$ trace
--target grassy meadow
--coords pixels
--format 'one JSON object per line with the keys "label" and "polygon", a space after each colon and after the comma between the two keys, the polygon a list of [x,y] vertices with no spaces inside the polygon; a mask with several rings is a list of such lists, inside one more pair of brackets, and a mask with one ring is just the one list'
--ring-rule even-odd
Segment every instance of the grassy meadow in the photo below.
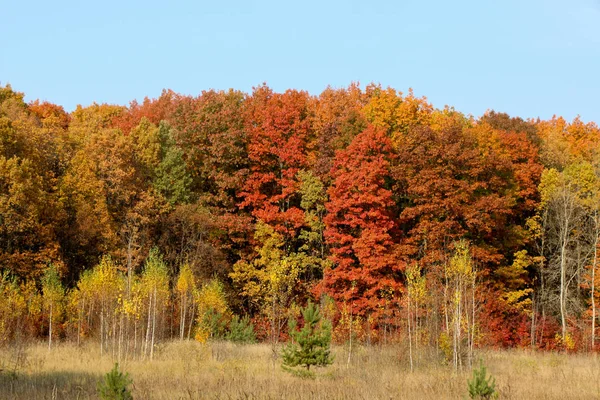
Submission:
{"label": "grassy meadow", "polygon": [[[472,373],[466,370],[456,373],[449,367],[423,357],[414,372],[410,372],[406,355],[395,347],[373,347],[362,346],[354,349],[349,364],[347,348],[334,347],[335,361],[333,365],[319,370],[316,379],[305,379],[294,377],[281,369],[281,362],[268,344],[238,345],[226,342],[204,344],[188,341],[167,343],[160,346],[153,360],[122,361],[121,367],[133,380],[132,391],[135,399],[294,399],[307,398],[330,399],[468,399],[467,382]],[[97,383],[113,366],[114,360],[109,356],[100,357],[98,347],[89,342],[81,347],[69,343],[59,344],[50,351],[45,344],[39,343],[26,347],[0,350],[0,399],[95,399]],[[587,399],[600,398],[600,362],[595,354],[580,354],[544,353],[512,350],[478,352],[479,356],[496,380],[496,387],[501,399]]]}

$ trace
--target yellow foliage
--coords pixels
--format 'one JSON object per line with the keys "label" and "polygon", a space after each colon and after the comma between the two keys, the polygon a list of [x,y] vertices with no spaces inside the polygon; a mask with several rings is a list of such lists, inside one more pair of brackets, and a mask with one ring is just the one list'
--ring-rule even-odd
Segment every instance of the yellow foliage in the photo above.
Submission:
{"label": "yellow foliage", "polygon": [[532,302],[530,296],[534,289],[526,287],[527,283],[525,279],[527,275],[527,268],[533,264],[534,258],[528,255],[527,250],[522,250],[515,253],[515,257],[512,265],[498,268],[495,273],[504,287],[503,290],[502,299],[505,303],[508,306],[522,312],[529,312]]}
{"label": "yellow foliage", "polygon": [[162,257],[156,248],[153,248],[150,252],[145,264],[141,279],[141,286],[144,294],[148,296],[152,295],[155,293],[161,304],[165,305],[170,296],[169,285],[169,276],[167,267]]}
{"label": "yellow foliage", "polygon": [[426,299],[427,295],[426,278],[421,275],[421,270],[418,264],[415,264],[407,268],[406,272],[407,288],[409,296],[412,301],[416,303],[422,303]]}
{"label": "yellow foliage", "polygon": [[258,306],[272,303],[273,299],[277,301],[287,297],[293,290],[303,269],[302,256],[297,254],[286,256],[282,248],[284,243],[283,237],[267,224],[259,221],[256,226],[255,238],[262,245],[255,248],[257,256],[251,262],[241,261],[234,265],[234,270],[230,275],[235,285],[239,287],[242,295]]}
{"label": "yellow foliage", "polygon": [[201,315],[210,310],[216,311],[221,314],[224,314],[228,312],[228,307],[222,283],[216,279],[212,279],[199,290],[196,293],[196,300],[198,307],[199,314]]}
{"label": "yellow foliage", "polygon": [[365,331],[364,320],[359,316],[353,315],[349,307],[345,304],[344,304],[341,311],[340,319],[332,333],[332,340],[336,343],[346,343],[350,338],[350,334],[354,340],[362,341],[366,335]]}
{"label": "yellow foliage", "polygon": [[452,339],[448,333],[444,332],[443,331],[440,335],[439,340],[439,345],[440,349],[444,355],[445,361],[448,362],[452,360],[453,354],[453,350]]}
{"label": "yellow foliage", "polygon": [[199,342],[204,343],[221,327],[230,319],[231,315],[225,295],[222,283],[216,279],[212,279],[198,290],[195,291],[195,300],[198,309],[198,313],[196,323],[197,324],[195,338]]}
{"label": "yellow foliage", "polygon": [[427,124],[430,118],[433,108],[425,98],[415,98],[411,88],[407,96],[403,97],[401,93],[389,87],[385,89],[371,86],[368,90],[372,91],[372,95],[368,103],[364,106],[363,111],[367,120],[374,125],[383,128],[391,137],[394,145],[399,146],[401,141],[402,134],[405,134],[410,127]]}
{"label": "yellow foliage", "polygon": [[10,340],[15,330],[17,322],[27,313],[27,307],[25,299],[19,287],[14,281],[9,278],[8,274],[5,273],[0,275],[0,297],[3,301],[0,301],[0,346]]}
{"label": "yellow foliage", "polygon": [[199,326],[196,330],[196,332],[194,338],[197,342],[202,343],[206,343],[210,335],[210,330],[205,326]]}
{"label": "yellow foliage", "polygon": [[191,266],[186,262],[181,268],[177,281],[176,288],[180,295],[184,295],[193,291],[196,287],[195,278],[192,271]]}
{"label": "yellow foliage", "polygon": [[570,333],[567,333],[564,338],[563,338],[561,334],[557,333],[555,336],[555,343],[556,343],[558,347],[563,348],[567,350],[572,350],[574,349],[576,344],[574,339]]}
{"label": "yellow foliage", "polygon": [[138,278],[133,278],[131,286],[131,292],[128,299],[122,297],[121,304],[121,310],[126,317],[132,318],[136,320],[140,320],[142,316],[143,305],[143,301],[144,295],[142,285]]}
{"label": "yellow foliage", "polygon": [[447,271],[448,278],[453,279],[457,279],[465,283],[471,283],[475,278],[476,274],[470,252],[469,246],[467,242],[461,240],[455,244],[455,252],[450,261],[449,267]]}

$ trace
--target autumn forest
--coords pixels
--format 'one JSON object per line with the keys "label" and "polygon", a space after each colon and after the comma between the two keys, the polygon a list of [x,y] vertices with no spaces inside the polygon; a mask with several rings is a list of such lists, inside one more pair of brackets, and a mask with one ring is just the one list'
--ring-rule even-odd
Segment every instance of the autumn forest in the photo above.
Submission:
{"label": "autumn forest", "polygon": [[597,350],[600,291],[600,127],[577,119],[526,120],[491,110],[476,118],[449,107],[437,109],[425,99],[373,84],[362,86],[353,84],[346,88],[328,88],[318,95],[292,89],[279,94],[264,84],[250,92],[209,90],[195,97],[164,90],[160,97],[123,105],[93,104],[67,113],[61,106],[41,101],[25,102],[23,94],[6,85],[0,91],[0,347],[27,339],[39,339],[51,347],[60,342],[96,342],[99,351],[119,357],[152,358],[157,344],[173,339],[205,342],[215,339],[277,343],[289,340],[288,321],[300,318],[300,309],[310,301],[320,305],[322,315],[331,322],[333,343],[402,343],[410,348],[410,364],[422,348],[434,349],[456,367],[471,362],[473,349],[515,347],[579,352]]}

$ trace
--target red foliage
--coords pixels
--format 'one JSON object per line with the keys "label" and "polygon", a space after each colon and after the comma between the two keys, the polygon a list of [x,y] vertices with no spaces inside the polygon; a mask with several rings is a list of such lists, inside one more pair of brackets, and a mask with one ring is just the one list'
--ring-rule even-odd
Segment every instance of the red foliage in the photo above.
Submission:
{"label": "red foliage", "polygon": [[64,130],[66,130],[69,124],[70,120],[69,114],[65,112],[63,107],[49,102],[36,100],[29,104],[29,110],[41,120],[44,125],[56,126]]}
{"label": "red foliage", "polygon": [[154,99],[150,99],[146,97],[141,104],[134,100],[130,104],[126,111],[113,118],[112,125],[120,130],[127,135],[133,128],[137,126],[144,116],[151,122],[157,126],[161,120],[170,120],[175,110],[183,97],[171,90],[162,90],[161,97]]}
{"label": "red foliage", "polygon": [[500,293],[492,291],[484,295],[482,309],[478,316],[482,335],[482,341],[480,345],[508,348],[509,347],[528,347],[531,343],[531,316],[523,312],[508,308],[500,299]]}
{"label": "red foliage", "polygon": [[[514,217],[524,210],[531,211],[535,195],[532,191],[532,179],[539,175],[539,166],[534,162],[535,156],[527,154],[531,147],[518,136],[501,138],[487,125],[479,125],[467,129],[458,123],[436,130],[428,127],[411,129],[399,147],[399,166],[394,173],[400,182],[399,193],[408,202],[401,214],[401,221],[409,233],[403,244],[406,253],[420,258],[425,266],[443,262],[447,248],[454,241],[464,237],[471,242],[473,256],[482,266],[489,267],[497,265],[503,261],[507,248],[515,249],[514,239],[523,240],[513,231],[516,223],[523,223],[524,219]],[[508,151],[503,150],[502,140],[510,141],[521,146]]]}
{"label": "red foliage", "polygon": [[394,242],[395,226],[393,211],[395,206],[389,186],[391,161],[393,157],[391,143],[382,131],[370,126],[356,137],[347,149],[338,152],[331,172],[333,183],[329,190],[330,199],[327,205],[328,214],[325,218],[326,227],[325,234],[327,242],[331,248],[331,256],[334,266],[324,271],[323,289],[336,300],[352,305],[354,312],[360,315],[373,314],[380,314],[386,301],[397,294],[401,286],[401,273],[404,265],[396,258]]}
{"label": "red foliage", "polygon": [[246,102],[246,130],[248,137],[248,157],[250,161],[250,173],[243,187],[241,195],[243,199],[239,206],[249,209],[255,217],[264,221],[280,232],[290,234],[304,224],[304,213],[299,207],[299,198],[297,192],[299,185],[297,176],[298,171],[307,167],[307,143],[312,132],[309,116],[309,106],[310,98],[307,93],[289,90],[282,94],[275,93],[265,85],[255,89],[253,94]]}

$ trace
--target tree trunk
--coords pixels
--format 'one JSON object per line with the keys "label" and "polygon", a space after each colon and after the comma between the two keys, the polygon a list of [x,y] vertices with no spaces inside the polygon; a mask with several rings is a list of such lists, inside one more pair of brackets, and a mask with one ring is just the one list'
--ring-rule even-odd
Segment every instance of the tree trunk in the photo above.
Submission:
{"label": "tree trunk", "polygon": [[408,295],[407,304],[407,322],[409,346],[409,353],[410,369],[412,373],[413,371],[413,364],[412,343],[411,322],[411,312],[410,307],[411,303],[410,294]]}
{"label": "tree trunk", "polygon": [[566,301],[566,256],[568,240],[568,232],[569,226],[568,219],[565,219],[561,240],[560,261],[560,292],[559,297],[560,307],[561,327],[562,339],[564,343],[567,333],[566,318],[567,320]]}
{"label": "tree trunk", "polygon": [[594,248],[594,253],[592,265],[591,288],[592,323],[591,324],[591,350],[593,351],[595,348],[595,330],[596,316],[595,287],[595,272],[597,267],[598,257],[598,250],[600,238],[600,222],[598,212],[596,212],[594,218],[595,227]]}
{"label": "tree trunk", "polygon": [[100,327],[100,354],[102,357],[103,353],[103,345],[104,339],[103,341],[104,331],[104,308],[103,306],[101,310]]}
{"label": "tree trunk", "polygon": [[185,328],[185,324],[187,309],[187,294],[185,295],[182,294],[181,299],[182,305],[181,303],[181,308],[180,313],[181,311],[180,326],[180,340],[184,340]]}
{"label": "tree trunk", "polygon": [[53,311],[53,304],[51,301],[50,305],[49,316],[49,335],[48,350],[52,349],[51,348],[52,340],[52,329]]}
{"label": "tree trunk", "polygon": [[148,310],[146,335],[145,340],[143,346],[143,355],[144,359],[147,354],[148,346],[150,339],[151,322],[152,302],[152,292],[149,296]]}
{"label": "tree trunk", "polygon": [[156,312],[157,304],[156,306],[157,298],[157,289],[155,286],[154,291],[154,299],[153,308],[152,329],[152,338],[150,350],[150,358],[152,361],[153,357],[153,354],[155,338],[156,318]]}

